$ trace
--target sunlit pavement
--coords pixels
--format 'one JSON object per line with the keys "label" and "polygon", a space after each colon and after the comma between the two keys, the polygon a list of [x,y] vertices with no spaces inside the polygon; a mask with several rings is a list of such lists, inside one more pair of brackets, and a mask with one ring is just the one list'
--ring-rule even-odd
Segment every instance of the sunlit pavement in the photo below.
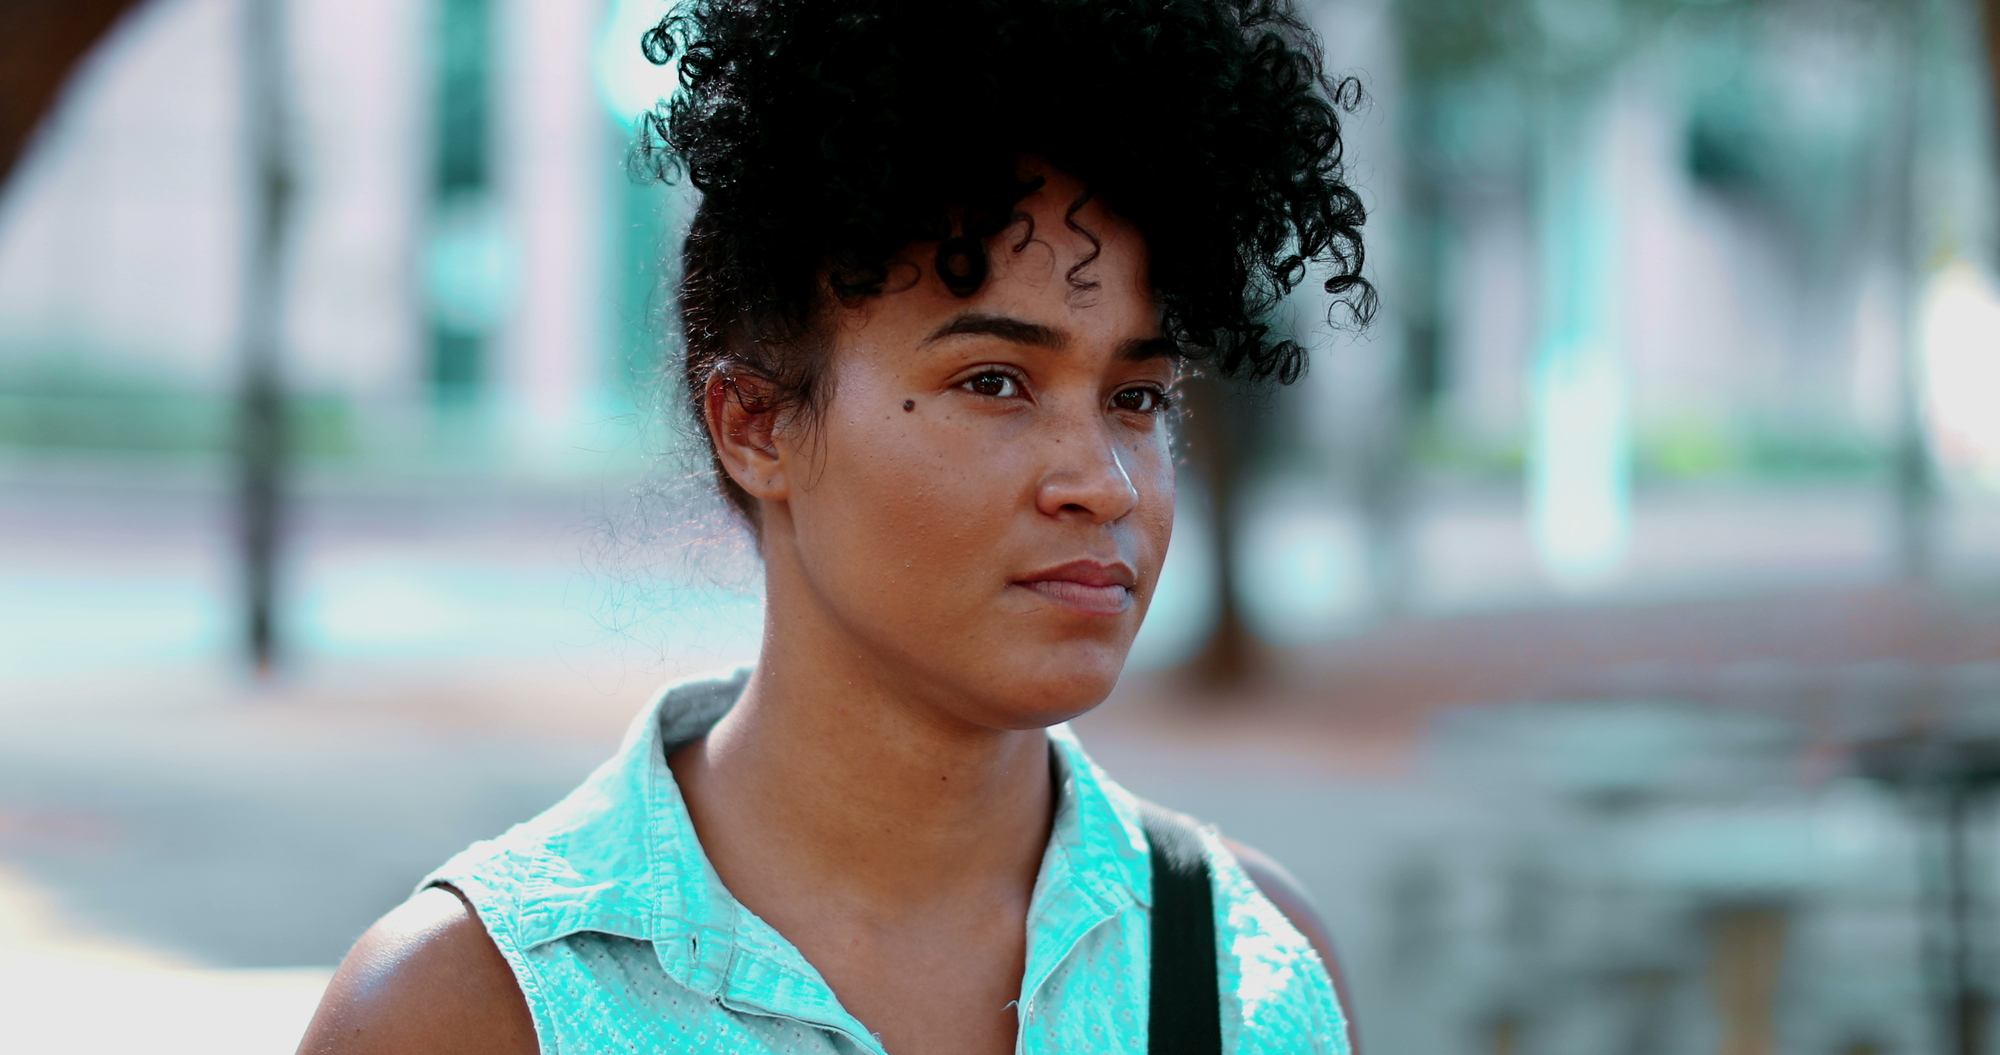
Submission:
{"label": "sunlit pavement", "polygon": [[607,755],[616,737],[545,730],[473,728],[444,713],[383,713],[363,690],[355,707],[183,673],[160,672],[148,680],[89,679],[95,699],[49,695],[59,706],[0,709],[0,855],[54,895],[56,903],[79,928],[124,937],[191,963],[238,968],[333,964],[370,920],[401,899],[424,872],[473,839],[491,836],[552,802]]}
{"label": "sunlit pavement", "polygon": [[256,969],[202,969],[144,949],[62,929],[45,893],[12,874],[0,871],[0,987],[8,1048],[26,1052],[125,1051],[198,1052],[208,1055],[246,1055],[287,1051],[294,1048],[330,973],[326,968]]}
{"label": "sunlit pavement", "polygon": [[[355,707],[335,707],[304,693],[185,669],[71,679],[67,689],[47,684],[30,707],[11,691],[0,718],[0,996],[11,1044],[24,1028],[32,1051],[185,1050],[207,1052],[286,1051],[295,1045],[332,965],[371,920],[402,899],[421,875],[467,842],[493,835],[551,803],[611,750],[612,736],[527,727],[471,729],[446,692],[431,714],[397,713],[393,692],[357,692]],[[575,724],[614,725],[583,707]]]}

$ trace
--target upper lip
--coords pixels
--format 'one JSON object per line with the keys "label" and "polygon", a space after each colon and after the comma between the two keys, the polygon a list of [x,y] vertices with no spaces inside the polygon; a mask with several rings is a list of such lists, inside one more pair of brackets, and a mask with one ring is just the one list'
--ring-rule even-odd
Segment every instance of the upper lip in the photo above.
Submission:
{"label": "upper lip", "polygon": [[1027,575],[1016,581],[1027,583],[1046,581],[1071,581],[1090,586],[1119,586],[1130,590],[1136,586],[1136,572],[1124,562],[1111,562],[1083,559],[1069,562]]}

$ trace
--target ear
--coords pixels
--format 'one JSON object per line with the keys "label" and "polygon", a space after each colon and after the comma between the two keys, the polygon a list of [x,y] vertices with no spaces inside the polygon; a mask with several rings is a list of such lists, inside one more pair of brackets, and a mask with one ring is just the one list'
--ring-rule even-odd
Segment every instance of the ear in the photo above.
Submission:
{"label": "ear", "polygon": [[776,437],[782,412],[775,405],[771,384],[760,379],[719,371],[710,377],[704,395],[704,416],[719,462],[732,479],[756,500],[783,501],[789,497],[786,464]]}

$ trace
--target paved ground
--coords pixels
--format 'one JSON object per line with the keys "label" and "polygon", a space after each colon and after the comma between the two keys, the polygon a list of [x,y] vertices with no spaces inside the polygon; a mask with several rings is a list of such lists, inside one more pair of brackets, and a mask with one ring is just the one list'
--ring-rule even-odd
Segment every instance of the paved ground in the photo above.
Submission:
{"label": "paved ground", "polygon": [[0,999],[9,1049],[34,1052],[156,1051],[232,1055],[292,1050],[330,972],[319,968],[261,970],[196,968],[143,946],[68,927],[44,889],[5,869],[0,874]]}
{"label": "paved ground", "polygon": [[276,694],[217,692],[207,700],[179,685],[129,685],[130,695],[113,703],[72,700],[67,707],[0,713],[0,853],[54,892],[72,917],[103,933],[120,935],[198,963],[239,968],[333,964],[369,920],[404,897],[423,872],[450,852],[535,813],[577,782],[608,752],[605,738],[436,728],[388,714],[315,708]]}

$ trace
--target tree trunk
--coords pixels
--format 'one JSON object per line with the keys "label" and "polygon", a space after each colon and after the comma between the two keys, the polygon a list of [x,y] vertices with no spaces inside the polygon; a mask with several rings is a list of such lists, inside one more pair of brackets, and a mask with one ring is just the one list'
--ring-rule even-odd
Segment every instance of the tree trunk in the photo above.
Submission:
{"label": "tree trunk", "polygon": [[1243,431],[1249,424],[1242,397],[1226,380],[1205,377],[1193,380],[1184,386],[1189,457],[1206,487],[1213,513],[1210,535],[1211,562],[1215,570],[1216,620],[1208,639],[1185,669],[1193,685],[1204,690],[1228,689],[1247,681],[1257,665],[1258,646],[1243,620],[1235,564],[1237,522],[1243,481],[1250,466],[1253,445]]}
{"label": "tree trunk", "polygon": [[278,570],[285,492],[283,483],[288,461],[288,434],[281,376],[285,283],[294,178],[288,139],[287,52],[283,0],[244,0],[244,112],[247,150],[253,175],[251,196],[252,222],[240,312],[241,344],[238,431],[238,524],[246,621],[245,649],[258,675],[270,674],[279,656]]}
{"label": "tree trunk", "polygon": [[[2000,0],[1982,0],[1981,7],[1983,16],[1985,49],[1987,61],[1988,87],[1992,97],[1992,113],[1996,119],[1993,133],[1996,153],[2000,153]],[[1995,164],[2000,167],[2000,157],[1995,157]],[[2000,261],[1993,261],[1994,266],[2000,266]]]}

